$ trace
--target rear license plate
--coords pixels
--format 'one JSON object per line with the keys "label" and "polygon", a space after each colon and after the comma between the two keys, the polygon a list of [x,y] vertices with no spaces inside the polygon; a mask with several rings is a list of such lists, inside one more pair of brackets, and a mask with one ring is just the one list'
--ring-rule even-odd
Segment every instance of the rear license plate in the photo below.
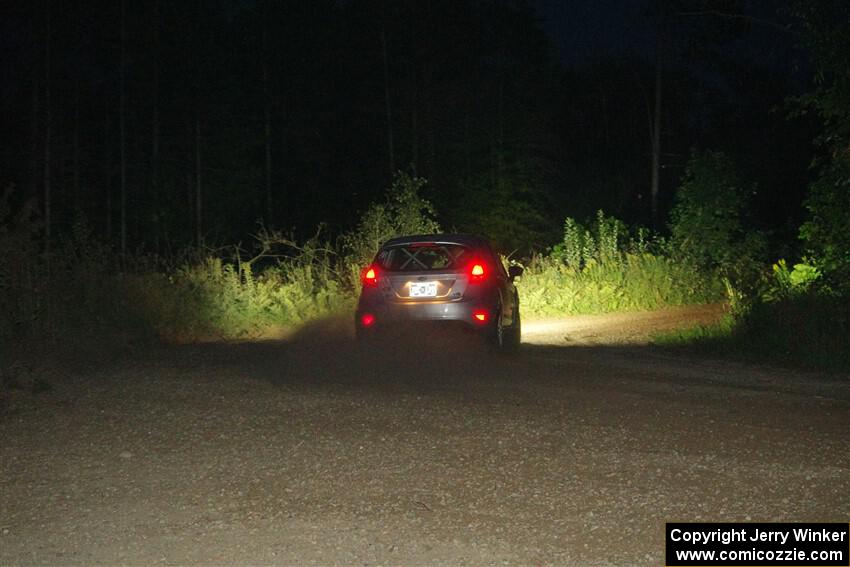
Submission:
{"label": "rear license plate", "polygon": [[435,281],[428,282],[410,283],[410,297],[437,297],[437,282]]}

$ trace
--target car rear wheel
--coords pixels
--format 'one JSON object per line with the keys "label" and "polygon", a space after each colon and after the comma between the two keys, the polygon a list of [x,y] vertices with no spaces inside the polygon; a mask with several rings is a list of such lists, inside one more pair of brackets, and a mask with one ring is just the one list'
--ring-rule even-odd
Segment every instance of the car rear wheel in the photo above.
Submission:
{"label": "car rear wheel", "polygon": [[503,350],[514,351],[519,348],[521,341],[521,318],[518,310],[515,312],[513,325],[509,328],[504,330],[504,345]]}
{"label": "car rear wheel", "polygon": [[491,343],[494,349],[499,352],[511,352],[517,349],[520,343],[521,331],[521,324],[517,313],[513,326],[507,327],[502,324],[501,312],[499,312],[495,318],[496,322],[491,332]]}
{"label": "car rear wheel", "polygon": [[498,351],[504,351],[505,347],[506,335],[504,326],[502,325],[501,314],[496,317],[496,321],[494,326],[492,340],[494,348]]}

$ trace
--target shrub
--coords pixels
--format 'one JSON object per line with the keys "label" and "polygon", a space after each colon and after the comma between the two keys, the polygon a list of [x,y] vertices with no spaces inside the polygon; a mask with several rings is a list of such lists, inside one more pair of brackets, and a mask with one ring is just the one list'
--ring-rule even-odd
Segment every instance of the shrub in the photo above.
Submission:
{"label": "shrub", "polygon": [[797,263],[791,269],[783,259],[775,264],[759,295],[745,297],[727,282],[731,307],[729,317],[716,326],[702,327],[660,336],[655,341],[666,346],[694,346],[713,353],[726,353],[742,358],[784,363],[818,369],[850,371],[850,297],[817,286],[822,276],[817,268],[805,262]]}
{"label": "shrub", "polygon": [[488,238],[496,249],[510,253],[516,252],[525,253],[533,249],[539,250],[558,236],[557,227],[546,214],[547,206],[544,195],[520,175],[506,175],[494,180],[488,176],[469,179],[462,183],[454,195],[449,214],[452,222],[466,231],[472,232]]}
{"label": "shrub", "polygon": [[253,337],[272,327],[296,325],[308,320],[340,311],[352,303],[352,295],[343,289],[332,265],[331,252],[308,241],[298,253],[255,275],[251,262],[232,263],[210,256],[200,263],[185,264],[170,275],[151,272],[125,276],[125,286],[139,315],[161,335],[182,337],[217,336],[224,338]]}
{"label": "shrub", "polygon": [[772,301],[762,301],[754,303],[745,315],[737,319],[732,338],[738,343],[746,347],[749,354],[775,360],[794,363],[814,368],[850,370],[850,297],[809,291],[797,293]]}
{"label": "shrub", "polygon": [[761,297],[767,301],[773,301],[793,297],[810,291],[813,284],[821,278],[821,271],[807,262],[794,264],[793,268],[789,269],[785,260],[781,259],[772,266],[773,273]]}
{"label": "shrub", "polygon": [[586,227],[569,217],[564,222],[564,240],[553,249],[550,255],[533,258],[517,285],[521,294],[524,311],[531,315],[551,315],[597,313],[616,311],[653,309],[661,307],[718,300],[722,295],[721,282],[717,277],[703,274],[663,254],[664,242],[640,227],[631,236],[625,224],[599,210],[594,223]]}
{"label": "shrub", "polygon": [[562,242],[555,246],[552,251],[552,255],[573,268],[580,268],[591,262],[605,264],[618,262],[621,258],[621,254],[626,251],[646,251],[647,248],[643,239],[646,233],[644,229],[639,229],[640,242],[630,238],[625,224],[616,218],[606,216],[603,211],[599,209],[594,223],[587,229],[574,219],[569,217],[564,221],[564,236]]}
{"label": "shrub", "polygon": [[823,272],[833,286],[840,288],[849,288],[847,282],[850,277],[850,213],[850,157],[846,156],[836,159],[823,169],[818,180],[811,185],[805,203],[809,219],[800,227],[800,236],[814,262]]}
{"label": "shrub", "polygon": [[537,316],[549,316],[569,314],[582,314],[656,309],[661,307],[715,301],[721,297],[720,283],[715,280],[706,281],[692,270],[666,257],[647,253],[639,254],[625,253],[617,264],[591,261],[579,269],[564,264],[556,258],[540,257],[531,262],[517,284],[525,314]]}
{"label": "shrub", "polygon": [[712,269],[726,264],[734,255],[733,241],[741,230],[740,215],[743,203],[739,181],[731,161],[721,152],[694,153],[688,163],[683,182],[676,196],[676,202],[671,214],[671,246],[680,257],[703,269]]}
{"label": "shrub", "polygon": [[427,182],[422,178],[414,177],[402,172],[398,172],[391,187],[387,192],[384,202],[372,204],[361,217],[355,229],[342,237],[342,246],[348,261],[360,267],[372,260],[383,242],[395,236],[410,234],[428,234],[440,232],[440,227],[435,218],[435,211],[433,205],[419,194]]}
{"label": "shrub", "polygon": [[731,160],[721,151],[694,152],[688,163],[684,179],[676,195],[676,202],[671,213],[671,252],[678,260],[688,263],[705,272],[719,269],[724,276],[728,277],[737,285],[749,287],[758,279],[766,246],[766,239],[759,233],[744,230],[743,218],[745,203],[744,192]]}

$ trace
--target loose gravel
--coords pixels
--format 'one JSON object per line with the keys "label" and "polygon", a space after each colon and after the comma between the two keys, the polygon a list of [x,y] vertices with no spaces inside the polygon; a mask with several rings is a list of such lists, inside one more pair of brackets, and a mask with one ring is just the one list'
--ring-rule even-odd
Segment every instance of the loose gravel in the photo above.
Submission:
{"label": "loose gravel", "polygon": [[372,350],[358,349],[345,321],[311,325],[286,341],[153,347],[96,368],[48,372],[49,392],[16,394],[0,415],[0,565],[194,564],[359,565],[663,565],[665,521],[847,521],[850,513],[850,382],[845,376],[824,376],[671,355],[643,346],[648,332],[707,316],[705,311],[681,309],[663,313],[527,323],[523,347],[514,357],[496,356],[466,337],[405,336]]}

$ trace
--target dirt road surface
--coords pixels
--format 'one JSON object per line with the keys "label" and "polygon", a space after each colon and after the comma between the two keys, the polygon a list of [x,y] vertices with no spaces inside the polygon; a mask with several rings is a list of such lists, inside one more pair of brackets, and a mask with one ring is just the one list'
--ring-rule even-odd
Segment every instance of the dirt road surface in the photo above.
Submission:
{"label": "dirt road surface", "polygon": [[317,322],[285,341],[152,347],[110,362],[71,365],[44,375],[53,389],[39,394],[16,393],[0,416],[0,564],[79,564],[490,565],[517,564],[663,566],[665,521],[849,521],[850,512],[850,381],[846,376],[825,376],[674,355],[645,346],[648,333],[717,317],[717,308],[687,308],[656,313],[575,318],[526,323],[522,350],[513,357],[495,356],[466,339],[425,336],[402,336],[379,351],[359,351],[346,321]]}

